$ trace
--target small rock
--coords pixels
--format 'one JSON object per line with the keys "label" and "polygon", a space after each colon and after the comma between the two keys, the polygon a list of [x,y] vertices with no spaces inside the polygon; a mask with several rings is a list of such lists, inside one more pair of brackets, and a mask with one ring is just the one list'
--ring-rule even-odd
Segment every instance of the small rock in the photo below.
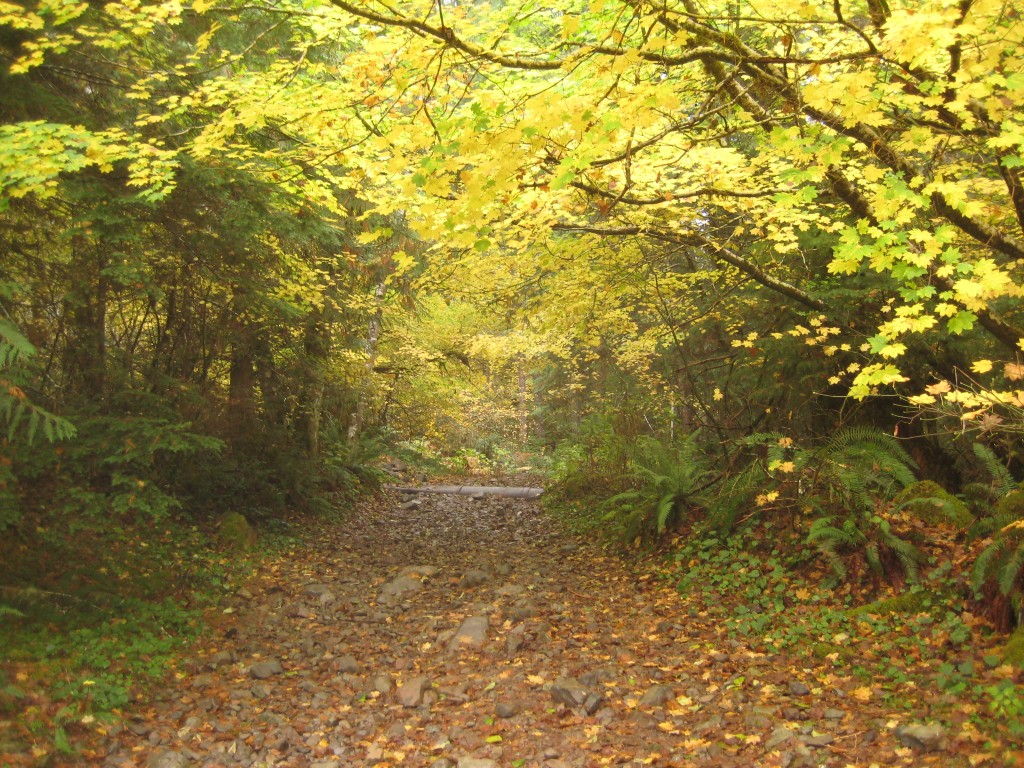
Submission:
{"label": "small rock", "polygon": [[448,646],[449,651],[464,648],[478,648],[486,642],[489,625],[489,619],[485,616],[473,616],[463,621],[459,628],[449,641]]}
{"label": "small rock", "polygon": [[803,744],[813,747],[823,747],[833,743],[834,737],[829,734],[818,734],[816,735],[810,735],[802,737]]}
{"label": "small rock", "polygon": [[337,671],[343,674],[356,674],[361,671],[361,666],[357,660],[351,655],[346,655],[339,658],[335,663]]}
{"label": "small rock", "polygon": [[251,666],[249,672],[250,676],[256,679],[266,679],[284,671],[280,662],[276,660],[269,660],[271,661],[259,662]]}
{"label": "small rock", "polygon": [[936,751],[942,748],[945,737],[945,729],[938,725],[908,725],[896,729],[895,733],[900,742],[909,747],[926,751]]}
{"label": "small rock", "polygon": [[429,578],[435,576],[440,572],[438,566],[428,565],[416,565],[403,568],[399,573],[400,578],[409,576]]}
{"label": "small rock", "polygon": [[302,595],[315,598],[326,592],[330,592],[330,589],[327,584],[321,583],[311,583],[302,588]]}
{"label": "small rock", "polygon": [[189,765],[190,761],[186,755],[168,750],[164,750],[156,753],[149,758],[146,763],[146,768],[185,768]]}
{"label": "small rock", "polygon": [[808,715],[806,711],[798,707],[793,707],[792,706],[783,708],[783,718],[790,721],[800,721],[808,719]]}
{"label": "small rock", "polygon": [[772,732],[765,743],[766,750],[773,750],[790,740],[795,735],[793,731],[784,727],[777,727]]}
{"label": "small rock", "polygon": [[841,720],[846,717],[846,713],[842,710],[831,708],[825,710],[824,714],[824,718],[828,720]]}
{"label": "small rock", "polygon": [[484,571],[479,569],[472,569],[466,573],[458,583],[459,588],[470,588],[482,585],[490,581],[491,576]]}
{"label": "small rock", "polygon": [[513,605],[509,611],[509,618],[514,621],[520,621],[537,616],[539,612],[537,605],[528,599],[520,599]]}
{"label": "small rock", "polygon": [[583,705],[589,694],[586,688],[578,681],[572,678],[567,678],[563,677],[556,680],[550,687],[549,692],[554,701],[570,707],[574,707]]}
{"label": "small rock", "polygon": [[223,665],[234,663],[237,659],[237,654],[232,650],[225,650],[214,654],[209,660],[208,665],[214,668]]}
{"label": "small rock", "polygon": [[495,713],[497,717],[505,719],[511,718],[517,715],[521,710],[520,706],[517,702],[503,701],[497,703],[495,707]]}
{"label": "small rock", "polygon": [[289,607],[286,611],[286,616],[293,618],[311,618],[313,614],[309,607],[302,603],[298,603]]}
{"label": "small rock", "polygon": [[381,590],[382,597],[398,597],[404,594],[422,589],[423,585],[420,579],[409,576],[399,576],[384,585]]}
{"label": "small rock", "polygon": [[791,694],[795,696],[802,696],[810,694],[810,688],[802,682],[798,681],[790,681],[788,687]]}
{"label": "small rock", "polygon": [[458,760],[457,768],[498,768],[498,763],[494,760],[485,758],[463,757]]}
{"label": "small rock", "polygon": [[430,768],[455,768],[455,763],[451,759],[444,757],[437,759],[430,764]]}
{"label": "small rock", "polygon": [[213,675],[204,673],[195,676],[192,681],[192,687],[195,689],[201,689],[207,687],[213,683]]}
{"label": "small rock", "polygon": [[431,685],[429,681],[426,677],[415,677],[405,682],[397,689],[396,696],[397,701],[404,707],[414,707],[419,706],[422,702],[424,693]]}
{"label": "small rock", "polygon": [[505,584],[494,591],[499,596],[517,597],[523,594],[526,590],[525,586],[518,584]]}
{"label": "small rock", "polygon": [[403,741],[406,737],[406,729],[404,724],[400,722],[396,722],[389,728],[387,736],[390,741],[395,742]]}
{"label": "small rock", "polygon": [[321,593],[318,599],[319,604],[322,606],[326,605],[336,600],[335,596],[332,592],[328,590]]}
{"label": "small rock", "polygon": [[604,701],[603,697],[599,694],[592,692],[588,694],[583,703],[583,710],[589,715],[593,715],[600,708]]}
{"label": "small rock", "polygon": [[510,575],[513,571],[513,567],[508,563],[499,563],[494,569],[495,573],[499,576],[506,577]]}
{"label": "small rock", "polygon": [[418,498],[415,498],[400,504],[399,507],[404,510],[419,509],[422,505],[422,500]]}
{"label": "small rock", "polygon": [[237,590],[235,594],[240,598],[246,600],[250,600],[254,599],[253,593],[249,590],[243,587]]}
{"label": "small rock", "polygon": [[376,675],[373,679],[371,683],[372,690],[376,691],[382,694],[386,694],[390,692],[392,688],[392,680],[386,675]]}
{"label": "small rock", "polygon": [[674,691],[672,687],[668,685],[659,684],[652,687],[640,698],[638,705],[644,707],[657,707],[673,699],[674,697]]}

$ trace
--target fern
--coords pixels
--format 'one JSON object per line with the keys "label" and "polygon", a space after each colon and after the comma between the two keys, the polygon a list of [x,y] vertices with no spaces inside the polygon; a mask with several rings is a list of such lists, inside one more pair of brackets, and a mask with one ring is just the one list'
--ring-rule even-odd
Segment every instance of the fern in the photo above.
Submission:
{"label": "fern", "polygon": [[614,533],[626,541],[641,536],[654,537],[663,535],[687,505],[699,503],[696,490],[708,473],[704,457],[697,444],[698,433],[693,433],[677,446],[667,446],[651,438],[640,438],[630,447],[627,480],[631,487],[600,502],[598,506],[602,521],[616,524]]}
{"label": "fern", "polygon": [[839,523],[834,515],[816,519],[810,526],[807,541],[815,546],[831,567],[836,577],[842,582],[847,578],[849,570],[840,550],[857,550],[862,551],[866,565],[880,578],[885,576],[885,567],[882,555],[884,551],[890,552],[909,581],[918,581],[921,567],[926,561],[924,554],[911,544],[894,534],[888,521],[874,514],[860,515],[858,520],[851,516]]}
{"label": "fern", "polygon": [[897,439],[875,428],[863,427],[851,427],[839,431],[825,445],[816,461],[824,475],[834,480],[836,488],[846,501],[862,509],[873,508],[875,501],[874,494],[878,493],[887,497],[913,483],[916,464],[903,448]]}
{"label": "fern", "polygon": [[1017,484],[1007,468],[989,447],[981,443],[973,443],[972,449],[976,457],[986,471],[990,479],[988,486],[991,492],[991,496],[996,499],[1004,497],[1017,488]]}
{"label": "fern", "polygon": [[1024,600],[1024,522],[1019,520],[1011,523],[999,531],[988,546],[983,549],[976,559],[971,574],[971,584],[976,592],[984,593],[990,585],[1008,602],[1002,604],[1009,608],[1013,617],[1017,619]]}
{"label": "fern", "polygon": [[19,386],[22,382],[20,375],[24,367],[35,354],[35,348],[10,321],[0,318],[0,418],[7,426],[6,438],[12,442],[19,431],[23,432],[30,446],[41,431],[49,442],[72,438],[75,434],[75,427],[68,421],[32,403]]}

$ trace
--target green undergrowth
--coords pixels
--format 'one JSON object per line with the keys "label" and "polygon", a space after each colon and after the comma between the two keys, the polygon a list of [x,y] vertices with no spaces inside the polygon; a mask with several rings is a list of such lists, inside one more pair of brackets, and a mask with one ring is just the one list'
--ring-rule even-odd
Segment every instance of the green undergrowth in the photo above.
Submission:
{"label": "green undergrowth", "polygon": [[1024,739],[1024,688],[1017,681],[1020,673],[1012,658],[1013,642],[1004,649],[1005,638],[988,621],[973,612],[967,575],[958,571],[950,561],[931,561],[923,568],[920,581],[902,590],[857,588],[848,583],[837,589],[825,589],[814,551],[786,539],[784,532],[763,526],[746,526],[725,537],[695,537],[672,554],[663,575],[678,586],[684,609],[693,619],[723,628],[725,635],[757,652],[800,660],[800,666],[815,666],[866,700],[883,703],[887,709],[949,722],[966,714],[982,734],[1013,741]]}
{"label": "green undergrowth", "polygon": [[282,523],[275,531],[261,531],[256,547],[243,553],[217,546],[213,528],[207,531],[165,520],[161,526],[89,532],[85,540],[63,550],[61,567],[30,572],[33,557],[49,564],[46,553],[39,550],[40,539],[5,545],[4,585],[0,587],[0,754],[30,754],[42,766],[61,754],[89,760],[89,740],[119,718],[158,681],[179,667],[190,643],[202,634],[217,603],[242,583],[261,559],[293,539]]}

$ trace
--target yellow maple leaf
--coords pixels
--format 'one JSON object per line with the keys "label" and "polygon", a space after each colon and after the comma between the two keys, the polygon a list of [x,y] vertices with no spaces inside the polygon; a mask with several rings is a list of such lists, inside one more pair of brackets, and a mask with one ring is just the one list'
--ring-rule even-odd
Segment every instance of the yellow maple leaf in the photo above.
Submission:
{"label": "yellow maple leaf", "polygon": [[866,702],[872,698],[873,694],[872,689],[867,686],[862,686],[851,691],[851,696],[852,696],[859,701]]}
{"label": "yellow maple leaf", "polygon": [[992,361],[985,359],[974,362],[971,367],[974,372],[981,374],[986,373],[992,370],[993,365]]}

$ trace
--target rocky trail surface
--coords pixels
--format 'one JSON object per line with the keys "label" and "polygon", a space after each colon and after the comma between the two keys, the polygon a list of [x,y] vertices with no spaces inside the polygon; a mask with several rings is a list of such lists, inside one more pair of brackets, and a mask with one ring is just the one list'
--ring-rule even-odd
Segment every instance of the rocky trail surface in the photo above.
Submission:
{"label": "rocky trail surface", "polygon": [[578,768],[607,765],[730,766],[965,765],[937,727],[899,728],[886,724],[888,713],[850,697],[844,685],[801,660],[754,654],[687,609],[669,582],[639,573],[592,543],[570,539],[529,500],[431,495],[409,504],[400,494],[385,494],[341,523],[324,529],[311,545],[269,563],[255,580],[233,597],[224,621],[197,649],[193,666],[112,736],[103,765],[181,768],[196,766],[385,766]]}

